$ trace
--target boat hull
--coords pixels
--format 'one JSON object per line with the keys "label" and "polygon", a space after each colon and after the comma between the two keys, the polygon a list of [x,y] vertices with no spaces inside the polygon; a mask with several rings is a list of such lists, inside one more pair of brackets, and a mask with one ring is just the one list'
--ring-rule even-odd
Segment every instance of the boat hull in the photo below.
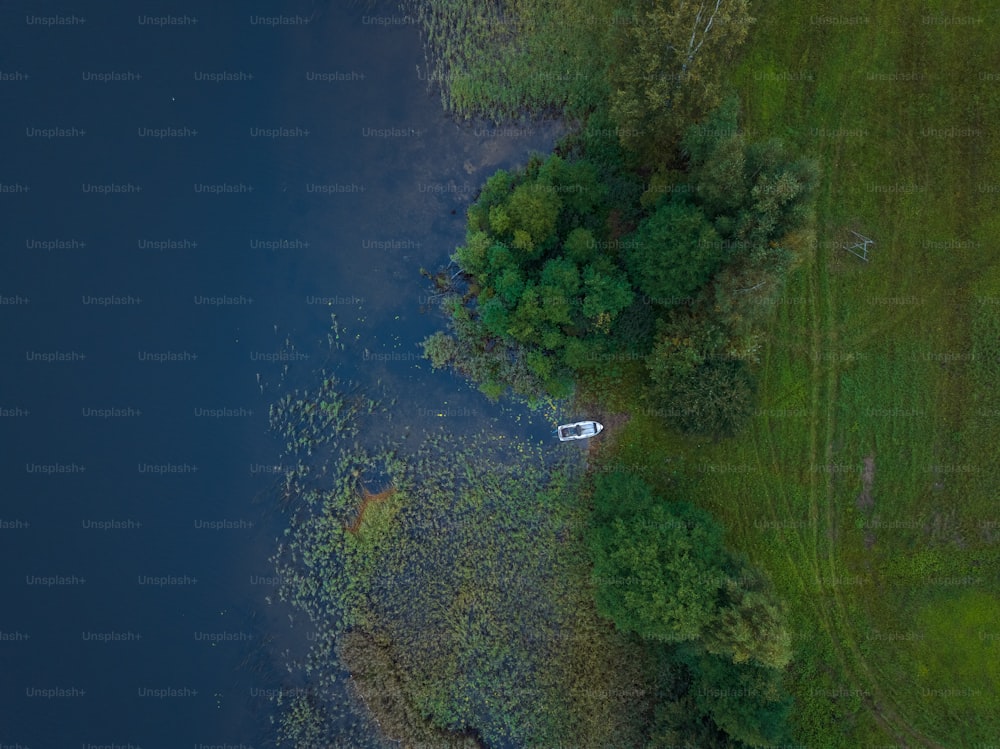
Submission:
{"label": "boat hull", "polygon": [[600,433],[603,429],[603,425],[595,421],[582,421],[571,424],[561,425],[557,428],[556,433],[560,441],[571,441],[575,440],[588,439]]}

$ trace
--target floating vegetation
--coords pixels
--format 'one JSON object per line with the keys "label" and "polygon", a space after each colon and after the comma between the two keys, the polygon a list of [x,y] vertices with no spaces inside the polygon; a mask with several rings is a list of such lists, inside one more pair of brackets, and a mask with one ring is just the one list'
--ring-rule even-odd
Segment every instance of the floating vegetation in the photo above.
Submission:
{"label": "floating vegetation", "polygon": [[385,518],[389,513],[394,514],[400,505],[397,501],[386,502],[395,499],[396,491],[395,487],[390,487],[377,493],[373,494],[366,489],[362,488],[362,499],[355,518],[346,528],[350,532],[359,535],[362,523],[365,522],[365,527],[368,528],[380,522],[372,519],[373,514]]}
{"label": "floating vegetation", "polygon": [[364,709],[377,716],[380,733],[388,739],[410,746],[433,747],[437,749],[479,749],[483,746],[472,733],[458,734],[440,729],[424,717],[410,695],[412,690],[401,670],[395,667],[394,653],[390,643],[357,630],[346,633],[341,639],[339,653],[341,659],[351,672],[353,692]]}
{"label": "floating vegetation", "polygon": [[345,350],[345,344],[340,341],[341,332],[346,332],[341,329],[340,324],[335,313],[331,313],[331,325],[330,330],[327,334],[327,342],[329,350]]}
{"label": "floating vegetation", "polygon": [[343,384],[334,376],[323,371],[321,383],[317,391],[301,393],[297,390],[287,394],[271,405],[269,415],[270,429],[283,440],[285,445],[285,457],[293,457],[308,454],[319,447],[345,441],[357,436],[357,427],[353,420],[355,416],[375,413],[378,404],[372,399],[348,398],[341,390]]}
{"label": "floating vegetation", "polygon": [[[283,485],[291,522],[273,560],[282,582],[278,595],[306,616],[313,630],[310,652],[294,669],[314,691],[291,704],[282,716],[282,746],[317,746],[325,730],[343,740],[344,732],[371,730],[353,711],[372,715],[382,736],[406,746],[578,746],[633,745],[640,740],[643,695],[650,691],[635,645],[624,642],[594,609],[587,551],[582,541],[586,512],[578,498],[583,466],[580,452],[545,453],[541,448],[485,434],[462,440],[443,431],[428,435],[406,453],[390,439],[362,447],[362,421],[379,407],[373,400],[340,392],[338,380],[324,373],[319,389],[283,397],[272,410],[272,427],[294,456],[315,456],[287,470]],[[372,739],[358,736],[352,745],[367,745]],[[344,703],[344,694],[354,695],[353,705]]]}
{"label": "floating vegetation", "polygon": [[288,701],[277,734],[278,746],[291,746],[297,749],[329,749],[331,736],[330,732],[331,720],[323,700],[311,693],[298,693]]}

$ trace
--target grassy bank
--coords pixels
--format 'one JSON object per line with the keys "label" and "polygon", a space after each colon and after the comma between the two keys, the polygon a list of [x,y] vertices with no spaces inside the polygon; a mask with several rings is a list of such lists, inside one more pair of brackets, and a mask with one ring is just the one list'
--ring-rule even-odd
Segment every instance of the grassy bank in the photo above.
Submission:
{"label": "grassy bank", "polygon": [[[997,702],[1000,619],[996,446],[1000,432],[996,391],[1000,256],[994,243],[1000,223],[1000,145],[994,124],[1000,111],[1000,49],[992,42],[997,13],[988,2],[923,3],[917,10],[887,2],[848,2],[831,11],[767,1],[755,4],[756,27],[733,80],[744,104],[746,128],[756,136],[774,135],[821,159],[823,170],[815,235],[798,237],[802,261],[773,307],[769,340],[760,370],[760,399],[753,423],[738,439],[702,444],[660,434],[661,419],[634,401],[613,458],[663,482],[674,469],[698,478],[695,497],[727,526],[730,542],[771,574],[791,611],[796,653],[790,676],[797,739],[811,747],[880,745],[963,746],[994,741],[1000,732]],[[853,229],[876,240],[868,263],[842,250]]]}

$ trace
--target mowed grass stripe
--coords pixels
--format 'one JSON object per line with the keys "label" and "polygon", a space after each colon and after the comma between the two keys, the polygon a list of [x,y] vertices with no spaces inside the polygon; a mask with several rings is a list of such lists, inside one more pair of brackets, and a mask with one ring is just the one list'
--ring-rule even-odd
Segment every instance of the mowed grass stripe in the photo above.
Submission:
{"label": "mowed grass stripe", "polygon": [[[748,456],[746,440],[768,445],[772,467],[800,455],[803,442],[835,465],[860,465],[866,455],[875,456],[875,516],[860,515],[854,502],[862,487],[857,473],[814,473],[807,478],[811,509],[823,505],[825,527],[809,524],[816,548],[800,557],[796,571],[785,569],[800,543],[774,554],[771,535],[745,524],[756,501],[773,517],[779,506],[771,487],[740,481],[740,512],[726,511],[727,477],[712,477],[702,488],[725,521],[743,524],[729,535],[801,599],[802,585],[791,582],[823,557],[823,576],[868,576],[871,584],[833,587],[812,601],[794,600],[800,614],[831,609],[837,635],[850,662],[838,679],[873,691],[895,734],[920,745],[956,745],[980,735],[941,717],[957,712],[949,705],[924,699],[897,678],[907,671],[894,660],[920,653],[916,645],[870,648],[871,636],[911,625],[906,613],[920,601],[950,600],[926,589],[927,575],[968,568],[969,554],[928,554],[918,546],[950,541],[944,536],[931,540],[924,525],[947,504],[962,506],[958,516],[973,516],[987,506],[985,495],[965,497],[962,473],[935,493],[932,466],[968,453],[969,445],[956,444],[969,396],[963,361],[944,361],[969,349],[967,284],[997,259],[988,236],[995,236],[997,203],[988,186],[997,183],[997,140],[990,124],[998,111],[997,84],[980,78],[980,72],[1000,71],[1000,61],[988,38],[997,13],[982,3],[934,4],[907,11],[888,3],[851,3],[831,11],[759,2],[754,11],[760,20],[738,77],[750,131],[783,136],[820,155],[826,177],[818,203],[819,246],[808,295],[821,314],[809,315],[809,305],[791,304],[776,309],[773,341],[763,364],[761,409],[773,408],[802,385],[790,383],[791,358],[775,348],[790,341],[789,326],[811,326],[824,346],[809,375],[815,421],[806,427],[790,417],[759,425],[719,454]],[[866,265],[836,247],[846,226],[876,238],[872,262]],[[865,529],[856,526],[875,517],[905,526],[875,532],[875,547],[865,550]],[[813,14],[868,17],[868,24],[833,26],[810,21]],[[983,20],[963,28],[936,23],[936,16],[953,18],[967,15]],[[982,735],[996,734],[995,717],[980,718]],[[859,720],[853,739],[878,740]],[[980,130],[977,136],[948,135],[948,128]],[[785,472],[786,480],[804,479],[802,467]],[[909,570],[906,561],[915,545],[917,562]]]}

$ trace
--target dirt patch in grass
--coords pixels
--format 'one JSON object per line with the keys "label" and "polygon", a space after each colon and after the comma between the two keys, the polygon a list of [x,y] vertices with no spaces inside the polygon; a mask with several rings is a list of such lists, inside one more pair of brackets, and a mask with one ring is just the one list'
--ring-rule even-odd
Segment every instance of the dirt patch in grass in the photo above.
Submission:
{"label": "dirt patch in grass", "polygon": [[875,471],[875,462],[874,455],[870,455],[864,458],[862,476],[862,490],[856,500],[856,508],[861,511],[866,511],[871,510],[874,506],[874,499],[872,495],[872,489]]}
{"label": "dirt patch in grass", "polygon": [[593,418],[605,427],[599,437],[588,440],[588,461],[599,459],[605,448],[605,444],[613,443],[619,432],[630,419],[630,415],[626,413],[603,413],[598,410]]}

